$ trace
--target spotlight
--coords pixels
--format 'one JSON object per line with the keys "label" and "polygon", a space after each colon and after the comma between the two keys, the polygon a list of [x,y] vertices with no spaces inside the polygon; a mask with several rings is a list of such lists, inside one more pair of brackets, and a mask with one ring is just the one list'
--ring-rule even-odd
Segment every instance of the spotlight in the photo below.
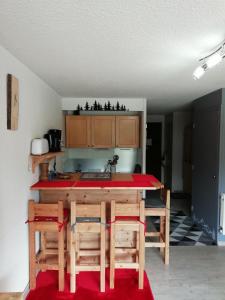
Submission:
{"label": "spotlight", "polygon": [[198,79],[199,79],[204,75],[207,70],[212,68],[221,62],[224,57],[225,59],[225,53],[224,49],[225,45],[225,41],[219,46],[218,46],[216,50],[210,54],[204,57],[199,60],[201,62],[203,61],[202,65],[197,67],[193,73],[193,79],[197,80]]}
{"label": "spotlight", "polygon": [[206,62],[207,68],[211,68],[215,66],[221,62],[222,60],[222,55],[218,52],[217,52],[213,54],[206,59]]}
{"label": "spotlight", "polygon": [[200,79],[204,74],[206,70],[206,65],[201,66],[197,67],[193,73],[193,76],[194,80]]}

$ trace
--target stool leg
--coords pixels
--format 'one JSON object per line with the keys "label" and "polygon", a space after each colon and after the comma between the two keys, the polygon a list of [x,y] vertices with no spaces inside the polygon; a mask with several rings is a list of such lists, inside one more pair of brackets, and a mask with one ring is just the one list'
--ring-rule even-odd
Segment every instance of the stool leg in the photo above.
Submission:
{"label": "stool leg", "polygon": [[76,266],[75,268],[76,260],[76,248],[74,239],[74,235],[72,231],[71,230],[70,245],[70,292],[73,293],[76,291]]}
{"label": "stool leg", "polygon": [[[46,232],[41,232],[41,249],[42,257],[46,258]],[[46,271],[46,267],[42,267],[41,271],[43,272]]]}
{"label": "stool leg", "polygon": [[111,222],[112,222],[110,230],[110,289],[112,289],[114,288],[115,272],[115,222],[115,201],[111,201]]}
{"label": "stool leg", "polygon": [[[70,292],[73,293],[76,291],[76,245],[75,243],[76,239],[75,234],[77,235],[75,225],[74,226],[74,228],[75,232],[72,231],[74,230],[70,230]],[[75,224],[76,218],[76,203],[75,201],[71,201],[71,223],[72,224]]]}
{"label": "stool leg", "polygon": [[70,263],[69,265],[70,257],[70,227],[69,223],[67,224],[66,235],[67,236],[66,239],[67,250],[66,263],[67,273],[70,273]]}
{"label": "stool leg", "polygon": [[[164,238],[163,238],[165,235],[165,217],[161,216],[160,217],[160,243],[163,243],[164,242]],[[165,248],[161,247],[160,248],[160,253],[163,257],[164,255]]]}
{"label": "stool leg", "polygon": [[79,264],[80,258],[80,234],[78,231],[75,235],[76,239],[76,259],[78,264]]}
{"label": "stool leg", "polygon": [[59,274],[58,282],[59,286],[59,291],[63,291],[64,289],[64,229],[62,228],[60,232],[58,234],[58,256]]}
{"label": "stool leg", "polygon": [[[139,261],[139,233],[137,230],[136,235],[136,263],[140,262]],[[138,269],[137,270],[138,272]]]}
{"label": "stool leg", "polygon": [[145,257],[145,231],[144,224],[145,220],[144,213],[144,201],[141,201],[140,204],[140,221],[143,223],[140,223],[139,228],[139,276],[138,285],[139,289],[143,289],[144,283],[144,275]]}
{"label": "stool leg", "polygon": [[29,277],[30,289],[35,289],[36,287],[36,260],[35,243],[35,236],[34,225],[35,224],[31,223],[29,225]]}
{"label": "stool leg", "polygon": [[113,224],[111,225],[110,242],[110,288],[112,289],[114,288],[115,272],[115,225]]}
{"label": "stool leg", "polygon": [[170,230],[170,211],[167,209],[165,221],[165,264],[168,265],[169,263],[169,250],[170,244],[169,246]]}
{"label": "stool leg", "polygon": [[105,233],[106,229],[104,224],[105,222],[105,204],[103,201],[101,204],[101,220],[102,222],[101,227],[101,231],[100,236],[101,234],[100,249],[100,288],[101,292],[105,292]]}

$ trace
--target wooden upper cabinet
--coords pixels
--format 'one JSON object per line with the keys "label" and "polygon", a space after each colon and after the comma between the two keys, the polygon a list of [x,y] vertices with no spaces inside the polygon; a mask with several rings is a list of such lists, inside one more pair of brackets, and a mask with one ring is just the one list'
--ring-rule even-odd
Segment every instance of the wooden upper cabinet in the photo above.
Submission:
{"label": "wooden upper cabinet", "polygon": [[67,117],[66,115],[66,147],[71,148],[84,148],[89,147],[91,146],[91,142],[90,138],[91,130],[90,126],[91,124],[91,118],[88,116],[72,116],[68,115]]}
{"label": "wooden upper cabinet", "polygon": [[94,148],[111,148],[115,147],[115,116],[92,116],[91,121],[91,146]]}
{"label": "wooden upper cabinet", "polygon": [[138,148],[139,146],[139,138],[140,140],[139,133],[139,117],[137,116],[116,116],[116,147],[126,148]]}
{"label": "wooden upper cabinet", "polygon": [[94,148],[112,148],[116,147],[125,148],[139,148],[139,116],[78,116],[68,115],[66,118],[66,147],[71,148],[85,148],[89,147]]}

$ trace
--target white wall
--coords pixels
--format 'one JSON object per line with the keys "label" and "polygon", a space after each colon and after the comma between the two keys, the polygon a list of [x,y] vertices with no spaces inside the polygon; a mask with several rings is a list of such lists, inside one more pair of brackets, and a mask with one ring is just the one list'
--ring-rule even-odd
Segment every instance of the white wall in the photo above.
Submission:
{"label": "white wall", "polygon": [[[30,143],[33,138],[42,136],[49,128],[61,128],[62,122],[62,118],[60,98],[55,92],[33,73],[8,52],[4,48],[0,47],[0,161],[0,256],[1,260],[0,269],[0,292],[5,291],[23,291],[28,283],[28,229],[24,222],[27,220],[27,205],[28,199],[34,196],[29,190],[29,186],[38,179],[37,171],[33,175],[28,169],[28,158],[30,151]],[[7,130],[6,101],[6,78],[8,72],[14,75],[19,79],[19,126],[18,130],[14,131]]]}
{"label": "white wall", "polygon": [[191,123],[191,112],[174,112],[173,115],[173,135],[172,156],[172,191],[183,191],[183,146],[184,128]]}

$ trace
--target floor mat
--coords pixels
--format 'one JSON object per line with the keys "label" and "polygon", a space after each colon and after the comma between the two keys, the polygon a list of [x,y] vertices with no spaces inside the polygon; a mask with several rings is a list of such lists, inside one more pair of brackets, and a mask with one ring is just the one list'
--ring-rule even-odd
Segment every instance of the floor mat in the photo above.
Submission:
{"label": "floor mat", "polygon": [[[211,238],[211,236],[204,232],[202,230],[200,226],[194,222],[192,218],[186,215],[181,211],[173,210],[171,210],[170,221],[170,245],[173,246],[197,246],[216,245],[215,241]],[[157,218],[152,218],[152,221],[157,231],[159,230],[159,219]]]}
{"label": "floor mat", "polygon": [[66,274],[65,287],[65,292],[58,292],[58,285],[57,287],[58,279],[58,271],[53,271],[39,272],[37,279],[37,286],[35,290],[30,291],[26,299],[27,300],[97,300],[116,300],[120,299],[127,300],[154,300],[154,299],[146,273],[144,275],[144,289],[139,291],[138,286],[138,273],[134,270],[121,270],[123,269],[116,270],[115,279],[115,289],[110,290],[108,285],[109,281],[109,271],[107,268],[106,273],[106,293],[99,293],[99,272],[80,272],[77,276],[77,289],[75,294],[71,294],[69,291],[69,274]]}

